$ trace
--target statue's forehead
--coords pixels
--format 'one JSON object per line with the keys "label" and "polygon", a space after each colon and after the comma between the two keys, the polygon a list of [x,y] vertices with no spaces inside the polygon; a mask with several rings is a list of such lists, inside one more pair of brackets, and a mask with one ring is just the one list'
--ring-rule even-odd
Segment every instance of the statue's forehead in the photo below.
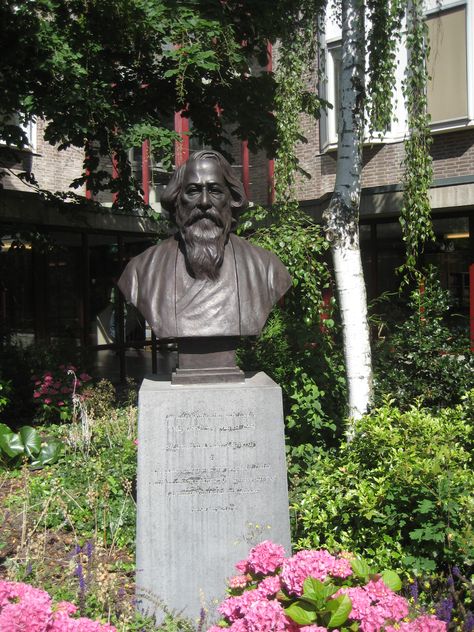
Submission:
{"label": "statue's forehead", "polygon": [[217,161],[209,158],[210,159],[204,159],[187,163],[187,164],[184,176],[184,184],[196,183],[201,184],[208,182],[211,182],[225,184],[224,176],[221,167]]}

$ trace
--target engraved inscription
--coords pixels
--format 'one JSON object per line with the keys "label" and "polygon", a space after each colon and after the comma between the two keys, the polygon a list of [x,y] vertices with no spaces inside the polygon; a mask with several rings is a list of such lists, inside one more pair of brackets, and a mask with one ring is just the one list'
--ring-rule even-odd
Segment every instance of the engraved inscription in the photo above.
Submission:
{"label": "engraved inscription", "polygon": [[[230,413],[210,413],[197,408],[175,415],[167,414],[166,419],[166,433],[167,437],[165,453],[170,454],[170,461],[174,464],[179,463],[180,467],[156,469],[153,483],[160,488],[171,503],[174,498],[189,497],[193,512],[202,513],[234,512],[238,509],[236,498],[259,494],[264,486],[275,482],[276,476],[272,474],[269,463],[257,463],[254,436],[256,421],[255,411],[249,410],[241,410]],[[244,465],[241,464],[241,450],[245,453]],[[224,460],[223,466],[218,464]]]}

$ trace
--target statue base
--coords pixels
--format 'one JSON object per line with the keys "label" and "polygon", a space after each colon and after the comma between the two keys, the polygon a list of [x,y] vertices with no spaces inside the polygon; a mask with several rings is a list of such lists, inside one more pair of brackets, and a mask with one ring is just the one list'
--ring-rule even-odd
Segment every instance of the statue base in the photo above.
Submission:
{"label": "statue base", "polygon": [[290,554],[290,533],[281,388],[263,373],[258,373],[237,384],[173,385],[165,378],[144,380],[139,395],[136,576],[137,606],[143,614],[154,616],[158,624],[164,619],[164,607],[196,622],[204,608],[209,625],[217,620],[216,606],[225,597],[226,579],[236,574],[235,564],[246,557],[251,547],[266,539],[282,544]]}
{"label": "statue base", "polygon": [[172,374],[171,381],[172,385],[181,384],[235,383],[245,381],[245,375],[236,364],[235,354],[240,338],[232,336],[226,337],[212,337],[178,338],[178,368]]}

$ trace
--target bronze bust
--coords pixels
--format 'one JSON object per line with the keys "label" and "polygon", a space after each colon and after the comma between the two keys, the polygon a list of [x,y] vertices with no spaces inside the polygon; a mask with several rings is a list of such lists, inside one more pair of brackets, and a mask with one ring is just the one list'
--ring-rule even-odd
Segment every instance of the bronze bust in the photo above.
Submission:
{"label": "bronze bust", "polygon": [[244,240],[234,234],[240,212],[248,205],[242,184],[235,176],[229,163],[217,152],[204,150],[196,153],[174,173],[161,199],[162,206],[179,229],[175,235],[135,257],[128,264],[117,284],[128,301],[137,307],[158,338],[202,339],[259,335],[272,308],[291,286],[290,275],[277,256]]}

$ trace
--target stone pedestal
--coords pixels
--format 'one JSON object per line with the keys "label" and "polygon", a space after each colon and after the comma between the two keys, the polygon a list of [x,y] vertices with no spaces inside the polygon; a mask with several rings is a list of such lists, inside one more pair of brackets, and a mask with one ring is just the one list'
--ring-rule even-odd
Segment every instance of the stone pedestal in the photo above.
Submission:
{"label": "stone pedestal", "polygon": [[258,373],[237,384],[176,385],[160,379],[145,379],[140,390],[139,407],[137,506],[137,587],[138,607],[142,612],[155,615],[159,622],[163,616],[160,603],[188,618],[197,619],[203,607],[211,621],[217,619],[215,607],[225,594],[226,578],[235,574],[235,563],[244,558],[252,546],[268,538],[282,545],[289,554],[290,537],[281,389],[265,373]]}

